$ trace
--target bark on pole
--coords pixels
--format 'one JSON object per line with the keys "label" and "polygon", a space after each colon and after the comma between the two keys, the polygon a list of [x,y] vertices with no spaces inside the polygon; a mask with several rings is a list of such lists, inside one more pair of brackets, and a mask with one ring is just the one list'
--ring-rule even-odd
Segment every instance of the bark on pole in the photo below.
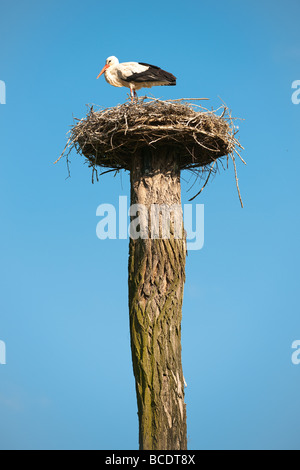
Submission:
{"label": "bark on pole", "polygon": [[[139,441],[141,450],[172,450],[187,449],[186,406],[184,402],[184,381],[181,357],[181,330],[182,308],[185,274],[186,244],[182,221],[180,173],[174,149],[160,148],[157,152],[144,150],[133,157],[131,172],[131,206],[138,204],[142,205],[139,212],[142,233],[140,238],[130,239],[129,260],[129,300],[131,343],[133,366],[136,383],[139,423]],[[169,238],[153,238],[154,207],[175,208],[180,206],[181,228],[180,238],[176,238],[175,216],[171,216],[171,229]],[[160,218],[160,229],[164,228],[164,221]]]}

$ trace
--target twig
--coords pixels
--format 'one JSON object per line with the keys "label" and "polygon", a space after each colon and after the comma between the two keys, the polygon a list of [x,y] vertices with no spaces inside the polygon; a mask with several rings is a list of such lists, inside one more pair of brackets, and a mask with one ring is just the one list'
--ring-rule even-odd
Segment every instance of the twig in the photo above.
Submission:
{"label": "twig", "polygon": [[71,136],[68,140],[66,145],[62,153],[58,159],[53,163],[56,164],[61,160],[61,159],[64,155],[66,150],[69,146],[69,144],[71,141]]}
{"label": "twig", "polygon": [[238,177],[236,164],[234,155],[231,155],[231,158],[233,162],[235,175],[236,185],[239,197],[240,203],[241,203],[241,207],[244,208],[243,202],[241,196],[239,185],[238,181],[239,181]]}
{"label": "twig", "polygon": [[200,195],[208,183],[209,180],[214,166],[216,163],[216,161],[214,161],[211,167],[207,178],[203,186],[199,192],[193,197],[190,200],[189,198],[189,202],[193,201],[198,195]]}

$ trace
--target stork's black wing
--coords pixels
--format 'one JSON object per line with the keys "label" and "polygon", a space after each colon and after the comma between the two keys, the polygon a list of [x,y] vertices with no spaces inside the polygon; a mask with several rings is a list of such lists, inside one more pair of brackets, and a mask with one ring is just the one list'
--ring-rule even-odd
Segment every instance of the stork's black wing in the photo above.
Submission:
{"label": "stork's black wing", "polygon": [[165,71],[158,67],[150,64],[144,63],[139,63],[140,65],[149,67],[148,69],[142,72],[134,73],[125,79],[123,77],[123,81],[140,83],[143,82],[165,82],[169,85],[176,85],[176,77],[170,73]]}

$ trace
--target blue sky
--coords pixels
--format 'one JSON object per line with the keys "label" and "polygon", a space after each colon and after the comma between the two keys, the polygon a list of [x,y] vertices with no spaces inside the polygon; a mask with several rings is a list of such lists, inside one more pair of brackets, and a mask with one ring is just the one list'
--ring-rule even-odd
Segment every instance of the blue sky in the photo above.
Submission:
{"label": "blue sky", "polygon": [[[239,165],[240,184],[245,208],[240,209],[232,168],[227,172],[221,171],[194,203],[205,203],[205,247],[189,254],[183,313],[183,356],[190,449],[299,449],[300,415],[299,399],[300,367],[291,364],[292,342],[300,339],[299,292],[299,139],[300,107],[291,103],[292,82],[300,79],[299,1],[295,0],[279,1],[198,1],[107,2],[97,0],[27,1],[0,2],[0,79],[6,83],[6,105],[0,105],[0,260],[0,339],[6,343],[7,365],[0,365],[0,449],[137,449],[138,430],[134,381],[131,367],[127,299],[127,274],[128,242],[124,240],[99,241],[96,236],[96,208],[103,203],[117,204],[120,195],[129,195],[128,174],[103,176],[98,184],[92,185],[90,170],[76,154],[71,159],[71,178],[67,179],[66,164],[52,165],[63,149],[73,116],[84,117],[87,102],[109,107],[125,101],[127,90],[110,87],[104,80],[95,80],[107,56],[116,55],[121,61],[136,60],[159,65],[178,77],[178,87],[153,88],[151,93],[160,98],[209,97],[211,106],[219,106],[221,97],[229,106],[234,116],[245,118],[240,124],[240,138],[248,166]],[[183,203],[188,201],[188,174],[183,174]]]}

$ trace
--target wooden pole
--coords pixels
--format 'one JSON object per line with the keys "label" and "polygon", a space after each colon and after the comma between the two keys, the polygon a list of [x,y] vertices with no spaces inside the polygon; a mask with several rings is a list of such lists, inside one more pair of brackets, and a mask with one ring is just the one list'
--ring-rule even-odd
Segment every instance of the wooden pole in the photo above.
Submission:
{"label": "wooden pole", "polygon": [[[141,218],[149,222],[143,226],[143,238],[130,239],[129,258],[129,300],[131,343],[133,366],[136,383],[139,423],[139,441],[141,450],[178,450],[187,448],[186,406],[184,402],[184,381],[181,358],[181,330],[182,308],[185,274],[186,244],[182,221],[180,175],[175,150],[161,147],[156,153],[147,149],[133,157],[131,172],[131,205],[141,204],[144,209],[139,211]],[[171,216],[171,228],[169,238],[153,238],[153,207],[176,208],[180,207],[181,227],[181,237],[176,239],[175,217]],[[161,217],[159,229],[163,229],[163,222]]]}

